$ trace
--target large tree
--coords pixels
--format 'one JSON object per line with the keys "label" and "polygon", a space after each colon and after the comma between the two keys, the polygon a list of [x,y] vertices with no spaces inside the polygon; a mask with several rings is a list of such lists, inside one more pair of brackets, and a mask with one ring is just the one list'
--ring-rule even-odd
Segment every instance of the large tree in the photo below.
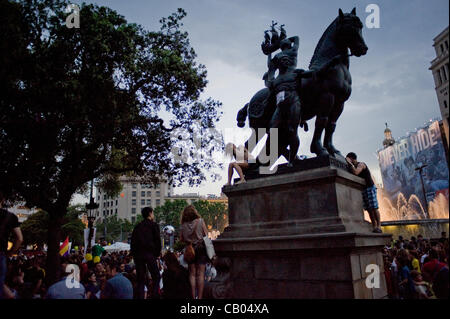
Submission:
{"label": "large tree", "polygon": [[[196,54],[190,45],[187,33],[181,30],[181,19],[187,14],[181,9],[167,18],[161,19],[161,30],[153,32],[146,31],[139,25],[128,23],[125,18],[109,8],[83,4],[80,8],[80,28],[67,28],[66,23],[68,2],[61,0],[24,0],[10,1],[0,0],[0,133],[0,189],[11,199],[22,199],[30,207],[38,207],[49,213],[48,251],[47,268],[49,283],[55,281],[59,272],[58,253],[62,222],[72,196],[92,179],[114,180],[120,174],[128,172],[145,177],[148,182],[157,183],[160,176],[167,176],[171,182],[195,184],[205,179],[204,172],[216,164],[207,156],[197,157],[197,161],[183,162],[175,161],[171,151],[177,142],[181,152],[190,155],[202,153],[206,145],[214,147],[214,140],[204,137],[200,140],[174,138],[172,132],[182,128],[190,132],[198,132],[214,126],[220,115],[220,103],[209,98],[202,100],[200,96],[207,84],[205,67],[196,63]],[[166,122],[160,117],[161,111],[167,111]]]}

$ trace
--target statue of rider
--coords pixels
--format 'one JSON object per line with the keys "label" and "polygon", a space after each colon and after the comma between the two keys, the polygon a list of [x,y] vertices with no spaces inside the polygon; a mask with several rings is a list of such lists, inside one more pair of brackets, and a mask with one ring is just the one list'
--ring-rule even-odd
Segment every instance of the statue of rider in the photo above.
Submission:
{"label": "statue of rider", "polygon": [[[266,30],[265,43],[262,44],[263,52],[268,55],[268,66],[269,70],[264,75],[265,84],[270,90],[272,95],[276,95],[276,106],[275,111],[271,119],[269,127],[279,129],[279,137],[284,135],[288,137],[287,143],[289,146],[288,166],[292,166],[296,158],[299,147],[299,139],[297,131],[299,124],[304,125],[307,131],[307,124],[301,122],[301,103],[298,91],[301,82],[301,78],[307,78],[322,74],[329,67],[337,62],[335,58],[317,71],[313,70],[306,71],[302,69],[296,69],[299,44],[299,38],[297,35],[286,39],[286,33],[282,24],[281,29],[281,36],[276,35],[276,40],[274,40],[273,32],[275,24],[272,21],[272,43],[268,44],[268,35]],[[279,47],[282,51],[278,53],[271,60],[271,52],[276,51]],[[276,70],[279,71],[278,77],[274,77]]]}

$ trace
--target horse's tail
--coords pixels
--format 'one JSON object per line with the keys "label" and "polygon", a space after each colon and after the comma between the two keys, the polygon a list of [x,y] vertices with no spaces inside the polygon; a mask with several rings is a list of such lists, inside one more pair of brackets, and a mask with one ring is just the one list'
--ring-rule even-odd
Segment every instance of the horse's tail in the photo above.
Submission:
{"label": "horse's tail", "polygon": [[245,126],[245,121],[247,117],[248,113],[248,109],[249,103],[247,103],[243,108],[238,111],[237,118],[237,126],[241,128]]}

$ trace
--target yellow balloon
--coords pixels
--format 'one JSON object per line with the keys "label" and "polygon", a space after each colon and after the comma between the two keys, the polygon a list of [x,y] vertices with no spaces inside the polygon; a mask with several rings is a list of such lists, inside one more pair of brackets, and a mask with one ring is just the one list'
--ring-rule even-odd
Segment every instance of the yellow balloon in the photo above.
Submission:
{"label": "yellow balloon", "polygon": [[92,254],[88,253],[85,255],[86,262],[87,261],[91,261],[92,259]]}
{"label": "yellow balloon", "polygon": [[99,256],[95,256],[93,260],[94,263],[99,263],[100,261],[100,257]]}

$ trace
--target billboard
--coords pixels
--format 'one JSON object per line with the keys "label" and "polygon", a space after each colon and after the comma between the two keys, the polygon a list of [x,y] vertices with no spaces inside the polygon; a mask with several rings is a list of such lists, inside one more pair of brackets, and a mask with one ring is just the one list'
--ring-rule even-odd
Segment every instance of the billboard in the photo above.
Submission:
{"label": "billboard", "polygon": [[438,121],[432,121],[426,126],[417,130],[406,137],[400,139],[393,145],[378,151],[378,157],[383,183],[385,193],[390,197],[391,201],[396,201],[400,192],[408,199],[413,193],[423,200],[423,194],[422,185],[419,171],[415,169],[427,164],[422,173],[427,202],[432,201],[437,194],[442,193],[448,198],[449,178],[449,172]]}

